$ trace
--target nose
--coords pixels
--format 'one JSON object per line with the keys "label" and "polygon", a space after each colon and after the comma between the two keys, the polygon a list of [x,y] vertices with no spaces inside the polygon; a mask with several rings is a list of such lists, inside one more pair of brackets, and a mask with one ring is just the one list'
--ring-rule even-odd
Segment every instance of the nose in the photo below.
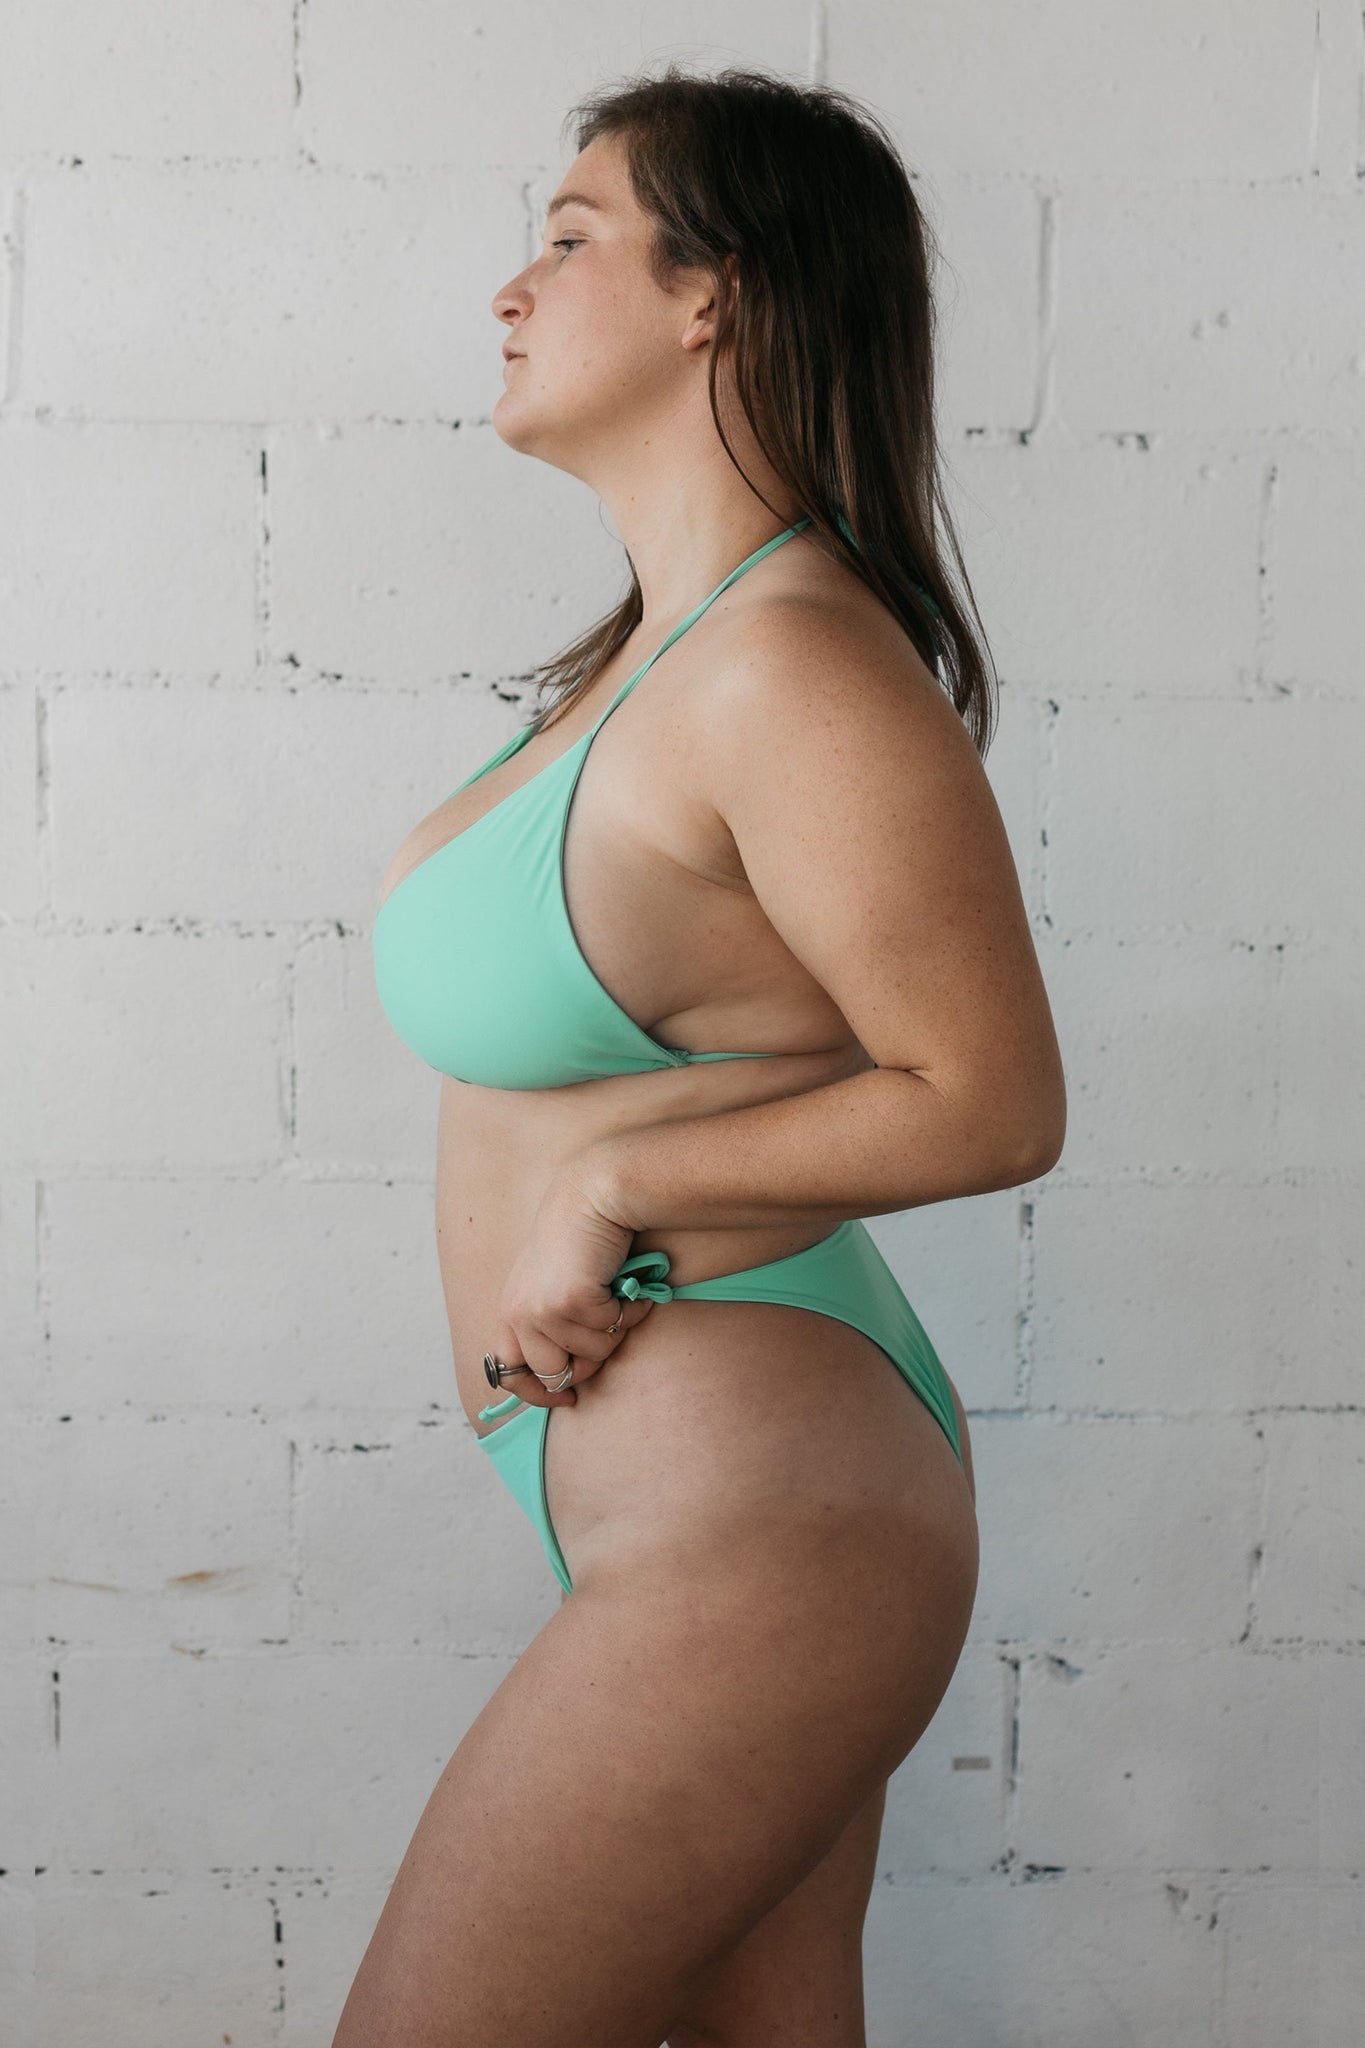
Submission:
{"label": "nose", "polygon": [[495,318],[513,327],[530,311],[530,298],[521,283],[524,272],[494,295],[491,307]]}

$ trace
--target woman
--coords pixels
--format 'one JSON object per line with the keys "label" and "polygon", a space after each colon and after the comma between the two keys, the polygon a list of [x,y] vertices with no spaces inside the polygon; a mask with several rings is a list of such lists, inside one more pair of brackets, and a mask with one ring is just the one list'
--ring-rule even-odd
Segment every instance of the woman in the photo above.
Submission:
{"label": "woman", "polygon": [[981,765],[991,711],[983,660],[937,556],[926,234],[902,167],[883,131],[844,96],[746,72],[697,79],[672,70],[590,98],[536,258],[494,298],[509,357],[493,423],[503,441],[589,483],[621,530],[634,578],[621,607],[548,669],[557,699],[417,827],[388,869],[374,931],[378,989],[400,1034],[441,1073],[437,1233],[461,1400],[483,1446],[534,1522],[567,1595],[459,1743],[422,1816],[346,2003],[333,2048],[685,2048],[853,2048],[864,2041],[860,1946],[888,1778],[933,1718],[968,1632],[978,1561],[969,1435],[958,1394],[859,1218],[1024,1182],[1056,1162],[1065,1120],[1059,1052],[1006,837]]}

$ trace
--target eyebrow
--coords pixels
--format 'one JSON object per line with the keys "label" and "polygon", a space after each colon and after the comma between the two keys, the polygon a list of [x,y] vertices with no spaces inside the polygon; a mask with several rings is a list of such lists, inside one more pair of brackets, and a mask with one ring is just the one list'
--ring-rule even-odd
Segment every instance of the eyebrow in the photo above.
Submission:
{"label": "eyebrow", "polygon": [[561,193],[551,200],[547,209],[546,216],[547,221],[558,211],[568,206],[575,204],[600,213],[606,213],[610,210],[585,193],[574,191],[567,191]]}

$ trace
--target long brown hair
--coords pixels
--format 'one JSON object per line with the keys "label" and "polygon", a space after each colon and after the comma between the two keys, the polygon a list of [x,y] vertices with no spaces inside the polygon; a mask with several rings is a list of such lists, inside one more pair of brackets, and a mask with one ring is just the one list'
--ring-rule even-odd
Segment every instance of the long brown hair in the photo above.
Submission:
{"label": "long brown hair", "polygon": [[[621,140],[634,198],[654,224],[651,272],[664,289],[677,267],[710,271],[719,315],[707,376],[711,409],[722,444],[739,469],[716,408],[717,371],[722,357],[732,365],[734,390],[762,452],[811,524],[805,533],[851,567],[896,617],[957,708],[983,758],[995,729],[994,671],[940,479],[934,415],[934,309],[928,282],[933,241],[892,138],[872,113],[842,91],[738,67],[699,77],[670,64],[660,76],[639,75],[596,88],[567,114],[579,153],[601,135]],[[531,673],[538,693],[558,692],[532,721],[543,730],[581,696],[641,621],[642,597],[632,564],[630,589],[619,605],[570,646]],[[962,577],[960,598],[944,565],[948,550]]]}

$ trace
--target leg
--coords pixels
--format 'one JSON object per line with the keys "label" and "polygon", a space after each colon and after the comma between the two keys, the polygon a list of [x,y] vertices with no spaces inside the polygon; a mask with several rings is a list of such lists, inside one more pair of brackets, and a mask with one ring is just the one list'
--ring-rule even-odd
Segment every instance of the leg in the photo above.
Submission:
{"label": "leg", "polygon": [[884,1781],[857,1812],[823,1860],[694,1987],[681,2020],[670,2029],[667,2048],[865,2048],[863,1929],[875,1870],[887,1789]]}
{"label": "leg", "polygon": [[[864,2048],[863,1933],[883,1821],[887,1787],[884,1782],[854,1816],[834,1846],[809,1875],[739,1941],[694,1987],[683,2018],[672,2027],[666,2048],[816,2048]],[[976,1502],[969,1426],[955,1386],[951,1390],[969,1493]]]}
{"label": "leg", "polygon": [[691,2004],[693,1991],[825,1858],[930,1721],[961,1651],[976,1583],[974,1524],[871,1506],[835,1513],[818,1501],[808,1513],[759,1519],[741,1542],[721,1545],[694,1517],[665,1543],[598,1553],[575,1567],[576,1591],[543,1628],[461,1741],[425,1808],[344,2008],[332,2048],[657,2048]]}

